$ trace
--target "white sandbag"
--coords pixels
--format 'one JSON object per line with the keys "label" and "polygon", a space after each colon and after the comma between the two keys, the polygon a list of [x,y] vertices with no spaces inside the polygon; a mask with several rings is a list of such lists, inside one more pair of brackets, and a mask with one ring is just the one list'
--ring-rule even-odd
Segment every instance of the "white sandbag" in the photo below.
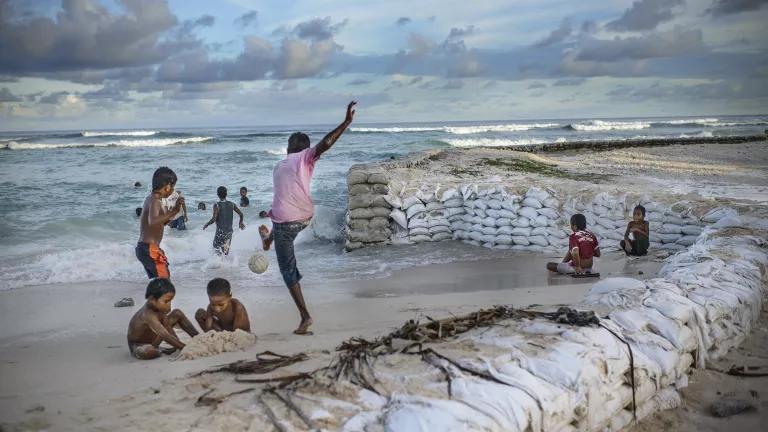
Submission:
{"label": "white sandbag", "polygon": [[517,212],[506,209],[502,208],[504,209],[498,210],[498,211],[499,216],[497,217],[504,218],[513,219],[517,217]]}
{"label": "white sandbag", "polygon": [[676,241],[676,243],[685,246],[689,246],[693,245],[696,241],[698,237],[697,235],[685,235],[687,236],[683,236]]}
{"label": "white sandbag", "polygon": [[497,199],[492,199],[488,201],[487,204],[490,209],[498,210],[502,208],[501,201]]}
{"label": "white sandbag", "polygon": [[475,215],[479,216],[479,217],[483,218],[487,217],[487,214],[485,210],[479,208],[475,208],[474,211]]}
{"label": "white sandbag", "polygon": [[455,240],[465,240],[469,238],[467,232],[462,230],[457,230],[453,232],[452,239]]}
{"label": "white sandbag", "polygon": [[426,211],[426,209],[425,205],[421,204],[416,204],[407,208],[406,213],[407,218],[410,219],[417,215]]}
{"label": "white sandbag", "polygon": [[596,204],[592,206],[592,211],[595,215],[600,216],[605,216],[609,214],[610,212],[610,208],[600,205]]}
{"label": "white sandbag", "polygon": [[410,228],[409,231],[409,236],[429,235],[430,231],[427,227],[417,227],[415,228]]}
{"label": "white sandbag", "polygon": [[530,240],[529,242],[528,237],[520,236],[512,236],[512,239],[515,245],[526,246],[530,245]]}
{"label": "white sandbag", "polygon": [[448,240],[452,239],[452,234],[449,232],[440,232],[433,234],[431,237],[431,241],[435,242]]}
{"label": "white sandbag", "polygon": [[646,214],[645,220],[651,222],[663,222],[663,214],[658,212],[650,212]]}
{"label": "white sandbag", "polygon": [[460,190],[463,198],[466,200],[473,198],[476,194],[477,190],[477,185],[471,184],[465,184],[460,187]]}
{"label": "white sandbag", "polygon": [[402,209],[406,210],[412,206],[418,204],[423,204],[423,203],[419,198],[415,196],[411,196],[404,199],[402,205]]}
{"label": "white sandbag", "polygon": [[458,221],[454,222],[451,222],[450,227],[452,231],[463,230],[464,230],[464,222],[462,221]]}
{"label": "white sandbag", "polygon": [[461,198],[454,198],[443,202],[444,207],[449,208],[456,208],[461,207],[465,204]]}
{"label": "white sandbag", "polygon": [[526,193],[526,197],[530,197],[535,199],[540,202],[545,200],[550,197],[549,193],[539,188],[535,187],[531,187]]}
{"label": "white sandbag", "polygon": [[393,220],[400,226],[403,228],[408,228],[408,223],[406,215],[403,211],[398,209],[399,208],[395,208],[395,209],[391,211],[389,217]]}
{"label": "white sandbag", "polygon": [[497,235],[498,231],[497,229],[498,228],[485,226],[481,228],[480,232],[485,235]]}
{"label": "white sandbag", "polygon": [[427,211],[439,210],[443,210],[444,208],[443,204],[438,201],[434,201],[432,202],[427,203],[425,207]]}
{"label": "white sandbag", "polygon": [[699,226],[695,225],[684,225],[682,228],[682,233],[686,235],[690,235],[697,236],[702,232],[703,228]]}
{"label": "white sandbag", "polygon": [[531,226],[536,227],[545,227],[549,225],[550,221],[547,217],[542,215],[538,215],[538,216],[532,219],[531,220]]}
{"label": "white sandbag", "polygon": [[401,199],[397,196],[393,195],[385,195],[384,198],[387,203],[393,208],[396,209],[400,209],[403,207],[403,203]]}
{"label": "white sandbag", "polygon": [[440,198],[441,201],[445,202],[456,199],[462,200],[461,199],[460,191],[455,188],[452,188],[445,190],[442,194]]}
{"label": "white sandbag", "polygon": [[497,235],[494,240],[494,243],[498,245],[512,245],[513,243],[512,237],[508,235]]}
{"label": "white sandbag", "polygon": [[463,209],[465,214],[467,214],[471,216],[474,216],[475,214],[475,209],[471,207],[464,206]]}
{"label": "white sandbag", "polygon": [[478,241],[474,240],[463,240],[462,242],[476,247],[480,247],[481,245],[482,244]]}
{"label": "white sandbag", "polygon": [[596,220],[596,224],[601,226],[609,230],[613,230],[616,226],[613,220],[603,217],[597,217]]}
{"label": "white sandbag", "polygon": [[480,242],[482,242],[481,241],[483,234],[479,232],[475,231],[471,231],[469,234],[469,238],[475,241]]}
{"label": "white sandbag", "polygon": [[560,239],[563,239],[568,237],[568,233],[564,230],[560,228],[556,227],[548,227],[547,230],[547,235],[553,237]]}
{"label": "white sandbag", "polygon": [[548,246],[549,242],[547,241],[546,237],[542,236],[530,236],[529,238],[528,236],[528,241],[532,244],[534,244],[540,246]]}
{"label": "white sandbag", "polygon": [[672,215],[667,215],[665,214],[663,218],[663,223],[665,223],[683,226],[688,224],[688,221],[680,217]]}
{"label": "white sandbag", "polygon": [[474,208],[478,209],[485,210],[489,207],[488,206],[485,200],[481,199],[479,199],[474,201]]}
{"label": "white sandbag", "polygon": [[528,196],[522,201],[521,205],[524,207],[530,207],[534,209],[539,209],[543,207],[540,201],[535,198]]}
{"label": "white sandbag", "polygon": [[511,231],[510,235],[517,236],[522,236],[527,237],[531,236],[532,229],[529,227],[514,227]]}
{"label": "white sandbag", "polygon": [[483,243],[490,243],[491,246],[485,246],[487,247],[491,247],[496,236],[495,234],[483,234],[480,241]]}
{"label": "white sandbag", "polygon": [[705,222],[710,223],[714,223],[725,217],[738,215],[737,211],[731,208],[727,207],[718,207],[707,212],[701,219]]}
{"label": "white sandbag", "polygon": [[[497,229],[497,234],[502,235],[513,235],[514,231],[518,229],[525,229],[523,228],[514,228],[510,226],[502,226]],[[521,234],[515,234],[518,235],[523,235]]]}
{"label": "white sandbag", "polygon": [[664,243],[666,244],[662,244],[662,245],[659,249],[665,250],[678,251],[684,250],[686,247],[682,245],[675,243]]}
{"label": "white sandbag", "polygon": [[531,221],[527,217],[521,216],[511,221],[512,222],[512,226],[519,227],[530,227],[531,225]]}
{"label": "white sandbag", "polygon": [[673,224],[663,224],[658,230],[659,233],[672,234],[678,234],[682,233],[682,226]]}
{"label": "white sandbag", "polygon": [[506,200],[502,200],[501,203],[503,209],[508,210],[516,213],[520,206],[518,203],[508,199]]}
{"label": "white sandbag", "polygon": [[535,236],[547,236],[548,232],[547,227],[536,227],[531,230],[530,231],[530,235]]}
{"label": "white sandbag", "polygon": [[496,225],[500,227],[503,226],[510,226],[512,225],[512,221],[510,218],[506,218],[503,217],[496,219]]}
{"label": "white sandbag", "polygon": [[483,219],[482,224],[489,227],[496,227],[496,219],[491,217],[487,217]]}
{"label": "white sandbag", "polygon": [[539,209],[537,210],[538,214],[545,216],[550,219],[554,220],[558,220],[560,217],[557,212],[557,211],[551,208],[544,207],[544,208]]}
{"label": "white sandbag", "polygon": [[501,211],[490,208],[486,210],[486,215],[495,219],[498,219],[500,216],[500,212]]}
{"label": "white sandbag", "polygon": [[418,243],[431,241],[431,237],[428,235],[409,235],[409,240],[414,243]]}
{"label": "white sandbag", "polygon": [[661,243],[674,243],[683,236],[679,235],[681,234],[671,234],[659,233],[657,234],[651,234],[653,238],[657,239],[661,241]]}
{"label": "white sandbag", "polygon": [[445,209],[445,213],[446,217],[451,217],[464,214],[464,209],[461,207],[457,207],[455,208],[447,208]]}
{"label": "white sandbag", "polygon": [[443,218],[428,218],[427,220],[427,224],[428,228],[432,228],[436,226],[442,226],[449,227],[450,225],[449,221],[447,219]]}
{"label": "white sandbag", "polygon": [[525,217],[529,219],[533,219],[537,217],[539,215],[535,208],[528,206],[523,206],[525,207],[521,207],[518,211],[518,214]]}
{"label": "white sandbag", "polygon": [[478,224],[482,225],[482,220],[483,222],[484,217],[477,216],[473,216],[471,222],[474,224]]}
{"label": "white sandbag", "polygon": [[541,202],[544,207],[548,208],[555,209],[555,210],[559,208],[559,202],[556,198],[552,197],[549,197],[542,201]]}

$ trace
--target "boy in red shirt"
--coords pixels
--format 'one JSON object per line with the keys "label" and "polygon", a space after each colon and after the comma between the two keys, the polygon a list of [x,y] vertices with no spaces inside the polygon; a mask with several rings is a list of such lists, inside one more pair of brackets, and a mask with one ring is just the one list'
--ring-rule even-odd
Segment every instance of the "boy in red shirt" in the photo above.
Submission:
{"label": "boy in red shirt", "polygon": [[600,257],[601,254],[596,236],[590,231],[586,229],[586,217],[582,214],[575,214],[570,218],[571,228],[574,232],[569,236],[569,248],[562,262],[558,263],[551,262],[546,265],[548,270],[562,274],[581,274],[585,272],[592,273],[593,267],[593,257]]}

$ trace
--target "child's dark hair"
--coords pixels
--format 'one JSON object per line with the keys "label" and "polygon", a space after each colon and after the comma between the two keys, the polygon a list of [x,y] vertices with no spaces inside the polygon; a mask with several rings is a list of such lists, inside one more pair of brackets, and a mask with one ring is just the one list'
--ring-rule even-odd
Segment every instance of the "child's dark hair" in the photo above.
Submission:
{"label": "child's dark hair", "polygon": [[145,294],[145,299],[149,299],[151,297],[155,299],[158,299],[164,295],[171,292],[175,293],[175,288],[169,279],[163,278],[153,278],[147,286]]}
{"label": "child's dark hair", "polygon": [[633,212],[637,210],[640,210],[643,217],[643,219],[646,215],[646,211],[645,207],[641,205],[638,205],[634,207]]}
{"label": "child's dark hair", "polygon": [[142,212],[142,208],[140,207],[136,207],[135,209],[135,213],[137,217],[140,217]]}
{"label": "child's dark hair", "polygon": [[209,296],[214,295],[231,295],[231,286],[227,279],[219,278],[213,278],[207,285],[207,293]]}
{"label": "child's dark hair", "polygon": [[219,186],[217,189],[217,194],[220,199],[225,199],[227,196],[227,188],[224,186]]}
{"label": "child's dark hair", "polygon": [[152,190],[156,191],[160,189],[169,184],[171,185],[175,185],[177,181],[177,177],[175,173],[170,168],[166,167],[160,167],[153,173],[152,184]]}
{"label": "child's dark hair", "polygon": [[247,188],[244,186],[240,188],[240,192],[244,192],[243,191],[247,193]]}
{"label": "child's dark hair", "polygon": [[577,230],[585,230],[586,228],[587,223],[586,218],[583,214],[578,213],[573,215],[570,219],[570,224],[576,226]]}
{"label": "child's dark hair", "polygon": [[301,132],[296,132],[289,136],[289,142],[287,152],[288,154],[300,152],[310,147],[310,143],[309,137],[305,134]]}

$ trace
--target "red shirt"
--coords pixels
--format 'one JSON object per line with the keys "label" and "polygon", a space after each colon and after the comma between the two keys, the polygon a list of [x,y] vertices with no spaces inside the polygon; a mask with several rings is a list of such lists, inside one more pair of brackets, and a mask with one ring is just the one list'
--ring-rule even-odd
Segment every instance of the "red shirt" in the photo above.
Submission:
{"label": "red shirt", "polygon": [[587,230],[580,230],[582,231],[577,231],[570,235],[569,240],[569,251],[578,246],[580,259],[591,259],[594,255],[594,251],[599,247],[597,238],[593,233]]}

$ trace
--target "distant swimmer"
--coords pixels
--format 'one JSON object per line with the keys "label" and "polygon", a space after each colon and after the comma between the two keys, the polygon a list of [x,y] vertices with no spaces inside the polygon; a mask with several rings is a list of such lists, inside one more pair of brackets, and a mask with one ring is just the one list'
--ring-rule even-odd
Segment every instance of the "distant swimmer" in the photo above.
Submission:
{"label": "distant swimmer", "polygon": [[145,199],[140,219],[140,236],[135,251],[137,258],[143,266],[149,278],[170,278],[168,260],[164,252],[160,247],[164,232],[165,225],[175,218],[184,204],[184,198],[179,196],[173,208],[166,210],[162,204],[162,200],[169,197],[173,193],[177,179],[175,174],[169,167],[160,167],[154,172],[152,180],[152,193]]}
{"label": "distant swimmer", "polygon": [[197,209],[200,210],[206,210],[206,204],[203,202],[199,202],[197,206]]}
{"label": "distant swimmer", "polygon": [[204,231],[210,225],[215,222],[216,226],[216,231],[214,236],[213,245],[214,251],[218,254],[228,255],[231,244],[233,229],[233,213],[237,213],[239,217],[239,227],[241,230],[245,229],[242,212],[234,203],[226,199],[227,195],[227,188],[223,186],[217,187],[218,202],[214,204],[212,217],[203,227]]}
{"label": "distant swimmer", "polygon": [[[188,222],[188,218],[186,206],[182,201],[181,211],[177,217],[169,223],[170,228],[181,230],[186,230],[186,222]],[[165,206],[167,210],[174,207],[178,199],[182,196],[182,192],[176,189],[169,197],[165,199]]]}
{"label": "distant swimmer", "polygon": [[135,207],[135,211],[136,217],[140,217],[142,212],[142,208],[141,207],[137,207],[136,209]]}
{"label": "distant swimmer", "polygon": [[267,211],[265,210],[263,210],[259,212],[259,217],[262,218],[267,218],[269,215]]}
{"label": "distant swimmer", "polygon": [[259,229],[265,251],[270,248],[270,243],[274,241],[279,269],[286,285],[299,311],[301,320],[294,334],[309,334],[308,329],[313,323],[302,294],[300,282],[302,276],[297,267],[294,249],[294,242],[299,233],[308,226],[314,214],[314,205],[310,195],[310,184],[316,163],[323,153],[329,150],[353,121],[355,100],[348,104],[344,121],[326,136],[314,147],[310,147],[310,140],[306,134],[299,132],[294,133],[289,137],[286,157],[275,165],[273,172],[273,201],[269,216],[272,220],[272,232],[263,224]]}
{"label": "distant swimmer", "polygon": [[143,187],[142,186],[142,184],[141,183],[137,181],[137,182],[134,183],[134,187],[137,188]]}
{"label": "distant swimmer", "polygon": [[240,188],[240,206],[243,207],[248,207],[249,205],[249,199],[247,196],[247,188],[243,186],[243,187]]}

